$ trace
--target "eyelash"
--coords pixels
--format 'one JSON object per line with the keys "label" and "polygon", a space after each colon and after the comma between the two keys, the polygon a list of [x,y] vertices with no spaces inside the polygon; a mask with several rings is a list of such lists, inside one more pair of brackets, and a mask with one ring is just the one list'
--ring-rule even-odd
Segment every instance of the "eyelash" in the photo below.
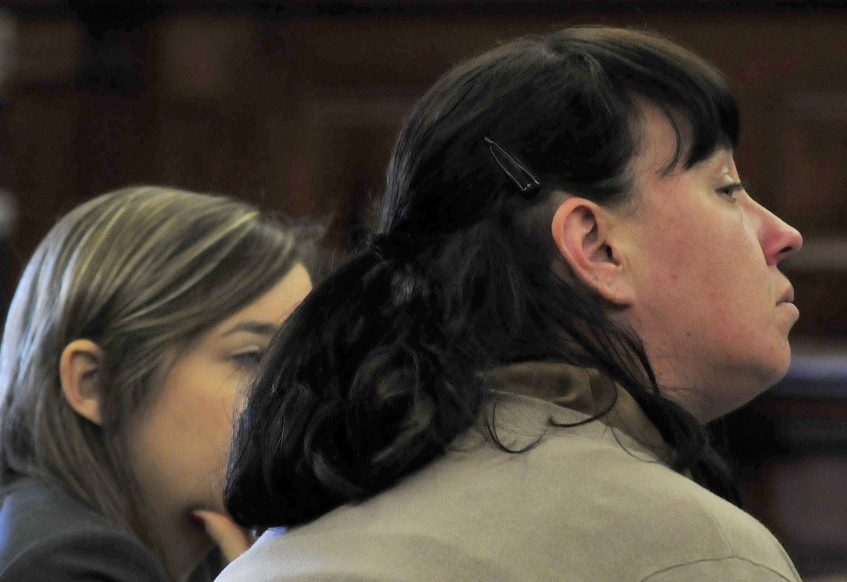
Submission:
{"label": "eyelash", "polygon": [[745,190],[744,183],[738,182],[717,189],[718,193],[731,199],[734,201],[737,201],[735,194],[738,192]]}
{"label": "eyelash", "polygon": [[238,353],[233,355],[232,358],[237,364],[239,368],[246,369],[255,368],[263,355],[263,350],[253,350]]}

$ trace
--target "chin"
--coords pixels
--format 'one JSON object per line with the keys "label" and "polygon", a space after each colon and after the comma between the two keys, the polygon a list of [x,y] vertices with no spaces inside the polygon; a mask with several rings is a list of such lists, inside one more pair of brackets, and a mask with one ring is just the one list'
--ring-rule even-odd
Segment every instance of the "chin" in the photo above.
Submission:
{"label": "chin", "polygon": [[779,359],[773,362],[773,364],[764,376],[763,381],[764,387],[763,391],[771,387],[783,379],[788,372],[791,361],[791,349],[786,340],[785,346]]}
{"label": "chin", "polygon": [[729,390],[728,398],[719,402],[713,401],[698,417],[705,424],[728,414],[744,406],[766,391],[781,380],[787,372],[789,364],[785,365],[768,369],[746,383],[739,383]]}
{"label": "chin", "polygon": [[750,389],[757,394],[765,391],[783,379],[787,374],[791,361],[791,347],[787,337],[780,337],[777,341],[772,340],[767,351],[756,354],[751,354],[751,359],[747,361],[749,367],[746,375],[739,369],[741,377],[747,376],[750,384]]}
{"label": "chin", "polygon": [[784,378],[787,373],[790,361],[790,357],[786,357],[784,362],[776,363],[770,367],[762,369],[761,373],[751,380],[747,385],[739,386],[737,393],[738,398],[728,406],[726,410],[722,412],[720,416],[727,414],[747,404],[768,390]]}

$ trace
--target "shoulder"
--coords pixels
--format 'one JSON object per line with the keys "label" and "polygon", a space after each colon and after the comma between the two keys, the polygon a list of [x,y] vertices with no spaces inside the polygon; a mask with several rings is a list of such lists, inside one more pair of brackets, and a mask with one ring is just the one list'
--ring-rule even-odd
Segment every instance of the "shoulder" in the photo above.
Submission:
{"label": "shoulder", "polygon": [[[680,476],[682,480],[672,488],[667,488],[662,500],[649,503],[653,531],[639,539],[655,558],[653,564],[644,564],[641,572],[645,573],[644,579],[653,582],[668,580],[717,580],[753,582],[760,580],[781,580],[798,581],[799,577],[789,557],[780,543],[763,524],[741,509],[720,498],[684,477]],[[630,522],[629,533],[637,533],[638,526]],[[652,490],[658,495],[663,487]],[[634,512],[644,517],[642,511]]]}
{"label": "shoulder", "polygon": [[16,485],[4,494],[0,509],[0,582],[16,580],[53,581],[97,578],[106,581],[164,582],[166,576],[155,556],[134,537],[115,528],[80,501],[60,488],[37,481],[27,480]]}
{"label": "shoulder", "polygon": [[711,582],[717,580],[728,582],[799,582],[800,578],[795,572],[788,572],[781,568],[775,568],[770,565],[755,562],[741,557],[732,556],[718,559],[707,559],[675,565],[660,570],[640,580],[639,582],[676,582],[682,580],[689,582]]}
{"label": "shoulder", "polygon": [[[629,566],[629,572],[639,572],[641,578],[653,581],[652,575],[667,572],[668,577],[655,580],[689,579],[694,580],[799,580],[796,570],[782,546],[766,527],[749,514],[672,469],[621,439],[568,439],[563,435],[550,439],[549,450],[541,452],[544,466],[554,465],[563,460],[559,455],[567,455],[574,476],[557,475],[557,480],[571,491],[574,502],[563,504],[560,517],[589,531],[597,527],[620,551],[606,560]],[[699,579],[694,571],[711,572]],[[690,572],[680,572],[676,568],[691,568]]]}
{"label": "shoulder", "polygon": [[[798,580],[792,564],[775,538],[752,517],[641,451],[623,446],[600,425],[583,430],[559,429],[548,431],[534,449],[511,455],[484,443],[472,446],[467,439],[444,457],[398,483],[394,488],[358,505],[342,506],[311,523],[281,535],[268,535],[226,569],[221,582],[240,580],[378,581],[385,580],[551,580],[568,571],[571,581],[647,580],[664,572],[670,581],[675,568],[702,568],[711,563],[716,579],[738,582],[758,580],[746,570],[760,568],[765,572],[779,572],[786,580]],[[726,577],[720,568],[732,568],[741,574]],[[685,570],[678,579],[689,579]]]}
{"label": "shoulder", "polygon": [[[579,520],[595,520],[614,533],[618,547],[629,550],[621,555],[644,580],[717,580],[736,581],[777,580],[799,580],[799,576],[783,547],[767,528],[751,515],[661,463],[647,461],[630,451],[620,450],[594,455],[593,487],[587,484],[584,503],[589,512],[576,512]],[[611,508],[607,516],[601,510]]]}

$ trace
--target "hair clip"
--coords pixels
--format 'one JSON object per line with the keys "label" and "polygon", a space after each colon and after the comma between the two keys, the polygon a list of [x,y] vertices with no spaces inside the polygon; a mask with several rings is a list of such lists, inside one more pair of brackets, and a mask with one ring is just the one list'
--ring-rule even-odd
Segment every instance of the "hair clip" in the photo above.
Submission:
{"label": "hair clip", "polygon": [[484,140],[488,146],[491,156],[504,173],[514,182],[523,195],[527,195],[532,193],[540,187],[540,183],[530,171],[511,154],[501,146],[486,136]]}

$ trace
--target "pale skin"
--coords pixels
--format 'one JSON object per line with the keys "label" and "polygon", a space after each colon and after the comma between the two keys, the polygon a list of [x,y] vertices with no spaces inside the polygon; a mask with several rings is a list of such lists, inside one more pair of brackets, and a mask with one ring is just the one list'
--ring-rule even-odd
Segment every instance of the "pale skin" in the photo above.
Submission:
{"label": "pale skin", "polygon": [[[234,414],[239,396],[252,374],[256,359],[265,349],[280,324],[311,290],[311,280],[305,268],[298,263],[268,291],[255,301],[203,332],[184,350],[176,354],[163,383],[151,400],[130,422],[127,429],[130,461],[143,497],[147,500],[148,524],[163,552],[166,569],[173,580],[184,580],[215,544],[220,548],[225,559],[231,561],[249,547],[250,539],[226,514],[223,504],[222,488]],[[60,366],[63,395],[78,414],[96,423],[101,423],[99,381],[105,355],[98,345],[84,338],[70,342],[61,355]]]}
{"label": "pale skin", "polygon": [[802,246],[801,234],[755,201],[742,186],[730,148],[721,148],[689,170],[679,166],[666,171],[677,141],[665,115],[647,103],[642,107],[644,135],[643,148],[630,167],[634,181],[634,204],[611,208],[602,207],[586,199],[564,194],[551,223],[553,237],[563,259],[568,262],[575,274],[607,303],[613,319],[635,331],[642,340],[662,392],[705,423],[742,406],[783,377],[790,362],[789,332],[799,316],[790,282],[778,269],[780,262]]}

